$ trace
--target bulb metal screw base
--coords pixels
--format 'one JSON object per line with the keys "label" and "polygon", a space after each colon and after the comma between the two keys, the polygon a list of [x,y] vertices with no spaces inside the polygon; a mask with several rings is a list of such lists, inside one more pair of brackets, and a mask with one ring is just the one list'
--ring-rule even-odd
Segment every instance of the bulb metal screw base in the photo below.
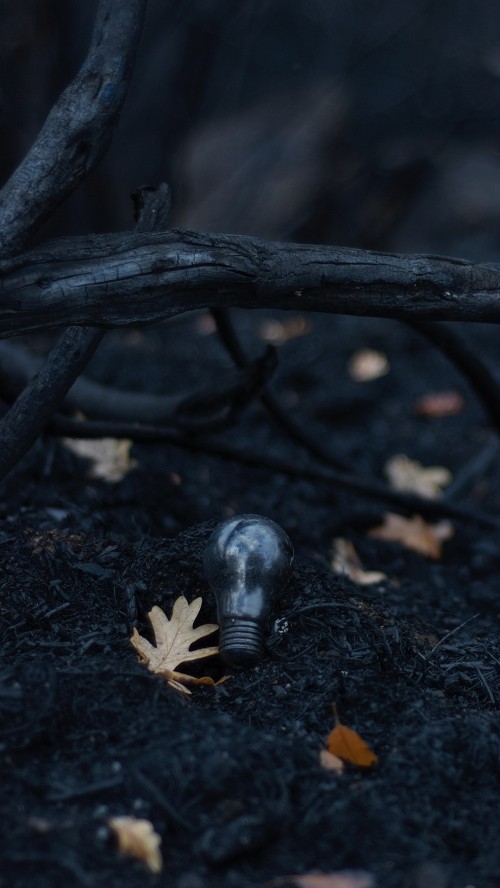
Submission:
{"label": "bulb metal screw base", "polygon": [[249,668],[257,664],[263,656],[263,632],[261,627],[257,624],[248,620],[234,619],[222,624],[220,628],[219,647],[221,656],[230,667],[235,670]]}
{"label": "bulb metal screw base", "polygon": [[204,554],[204,572],[217,600],[217,613],[220,630],[219,648],[222,657],[232,669],[244,669],[254,666],[262,659],[264,652],[264,638],[274,599],[282,592],[288,583],[293,561],[293,546],[283,529],[270,519],[255,514],[246,514],[230,518],[220,524],[209,538]]}

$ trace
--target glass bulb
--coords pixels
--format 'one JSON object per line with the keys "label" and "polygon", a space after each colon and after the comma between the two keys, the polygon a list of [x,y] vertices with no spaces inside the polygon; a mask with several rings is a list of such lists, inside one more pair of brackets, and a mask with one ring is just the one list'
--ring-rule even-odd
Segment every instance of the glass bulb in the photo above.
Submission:
{"label": "glass bulb", "polygon": [[221,655],[232,669],[254,666],[263,655],[263,637],[274,598],[286,587],[290,576],[294,555],[292,543],[281,527],[270,519],[257,515],[249,514],[230,518],[217,527],[209,539],[204,555],[204,566],[205,574],[216,597],[220,637],[219,645]]}

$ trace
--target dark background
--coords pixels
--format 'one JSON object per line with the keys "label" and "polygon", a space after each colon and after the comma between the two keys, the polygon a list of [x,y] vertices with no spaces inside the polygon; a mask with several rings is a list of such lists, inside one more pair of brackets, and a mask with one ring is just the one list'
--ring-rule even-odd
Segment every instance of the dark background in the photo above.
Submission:
{"label": "dark background", "polygon": [[[252,0],[208,0],[177,2],[152,0],[131,89],[112,148],[103,163],[42,231],[41,236],[124,229],[132,225],[128,193],[141,184],[169,181],[174,193],[173,223],[195,228],[241,232],[279,239],[288,238],[408,251],[446,252],[473,258],[497,258],[500,197],[498,116],[500,112],[500,12],[495,2],[400,0],[348,0]],[[26,0],[16,3],[0,3],[2,20],[0,86],[2,142],[0,173],[3,180],[27,151],[52,104],[81,61],[87,45],[96,3],[92,2]]]}

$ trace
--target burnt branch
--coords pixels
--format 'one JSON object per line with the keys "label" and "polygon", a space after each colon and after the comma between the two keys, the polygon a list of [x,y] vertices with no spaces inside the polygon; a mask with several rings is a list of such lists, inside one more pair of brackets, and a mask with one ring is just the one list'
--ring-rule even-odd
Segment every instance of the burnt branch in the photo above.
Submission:
{"label": "burnt branch", "polygon": [[73,324],[111,327],[152,323],[194,309],[212,307],[268,308],[385,317],[400,319],[500,322],[500,266],[441,257],[401,255],[333,247],[265,242],[254,238],[174,230],[169,232],[96,235],[54,241],[36,250],[0,263],[0,338]]}
{"label": "burnt branch", "polygon": [[86,365],[105,333],[94,329],[72,327],[66,331],[51,352],[42,369],[21,394],[0,423],[0,478],[3,478],[29,449],[43,430],[76,378]]}
{"label": "burnt branch", "polygon": [[207,454],[222,460],[260,469],[293,478],[304,479],[352,491],[365,498],[376,500],[428,517],[447,517],[466,522],[470,522],[486,527],[500,529],[500,518],[478,509],[457,505],[444,499],[428,499],[415,494],[397,491],[378,481],[361,478],[354,472],[343,472],[330,468],[319,468],[301,460],[292,462],[269,453],[257,453],[253,450],[242,450],[232,446],[222,439],[212,441],[198,436],[188,435],[167,427],[125,422],[81,421],[54,414],[48,427],[49,434],[88,439],[107,437],[129,438],[137,442],[166,443],[174,447]]}
{"label": "burnt branch", "polygon": [[0,192],[0,255],[9,255],[21,249],[39,224],[90,172],[107,149],[127,93],[145,13],[146,0],[100,0],[91,45],[86,59],[79,72],[57,101],[29,153]]}
{"label": "burnt branch", "polygon": [[[265,387],[260,394],[260,401],[266,409],[277,427],[283,431],[293,441],[303,447],[314,457],[334,468],[343,471],[350,471],[350,465],[332,453],[314,436],[309,434],[296,423],[269,387]],[[249,362],[244,349],[240,342],[228,311],[224,309],[213,309],[212,314],[217,325],[218,333],[225,348],[237,367],[244,368],[248,366]],[[8,343],[0,343],[0,351],[3,345],[8,347]]]}
{"label": "burnt branch", "polygon": [[[275,351],[270,346],[261,358],[247,363],[242,371],[225,373],[223,378],[209,388],[189,394],[159,395],[118,389],[98,383],[84,376],[80,376],[69,389],[63,401],[56,405],[58,409],[72,412],[81,411],[88,419],[116,422],[159,424],[195,432],[219,430],[235,423],[243,411],[256,399],[275,371],[277,361]],[[44,360],[32,354],[26,347],[0,340],[0,397],[8,404],[14,401],[42,368]],[[103,331],[96,331],[97,336],[102,337]],[[61,340],[60,347],[66,344]],[[0,422],[0,440],[2,426]]]}
{"label": "burnt branch", "polygon": [[[30,448],[45,428],[51,416],[55,412],[94,353],[103,338],[105,330],[92,327],[82,327],[72,326],[67,329],[50,354],[43,367],[30,381],[0,423],[0,480],[4,477]],[[167,186],[163,185],[157,189],[143,190],[136,226],[138,230],[144,230],[155,224],[155,220],[163,217],[164,210],[168,211],[170,204],[170,194]]]}
{"label": "burnt branch", "polygon": [[430,342],[448,358],[463,375],[470,385],[489,418],[497,433],[500,433],[500,384],[494,372],[485,364],[484,360],[471,349],[466,339],[456,330],[445,324],[436,325],[424,322],[415,322],[410,325]]}

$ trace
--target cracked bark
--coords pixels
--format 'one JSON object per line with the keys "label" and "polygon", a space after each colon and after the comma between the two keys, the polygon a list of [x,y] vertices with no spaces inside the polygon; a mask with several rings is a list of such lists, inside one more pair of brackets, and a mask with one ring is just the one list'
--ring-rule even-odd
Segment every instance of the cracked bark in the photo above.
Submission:
{"label": "cracked bark", "polygon": [[89,52],[79,72],[54,105],[28,154],[12,175],[0,193],[0,256],[10,255],[21,250],[35,229],[69,193],[74,190],[95,166],[107,149],[127,93],[141,33],[147,0],[100,0]]}
{"label": "cracked bark", "polygon": [[[126,5],[117,0],[100,0],[90,49],[80,71],[55,104],[28,155],[15,171],[0,193],[0,256],[6,257],[21,249],[45,217],[75,188],[97,163],[108,145],[127,93],[143,23],[147,0],[130,0]],[[65,331],[42,369],[25,389],[0,423],[0,478],[4,477],[32,445],[101,341],[104,331],[75,326]]]}
{"label": "cracked bark", "polygon": [[322,246],[265,242],[255,238],[175,230],[170,232],[97,235],[54,241],[38,249],[0,263],[0,338],[73,324],[109,327],[152,323],[197,308],[226,307],[282,309],[384,317],[408,320],[449,320],[500,323],[500,265],[470,263],[459,259],[429,256],[410,256]]}

